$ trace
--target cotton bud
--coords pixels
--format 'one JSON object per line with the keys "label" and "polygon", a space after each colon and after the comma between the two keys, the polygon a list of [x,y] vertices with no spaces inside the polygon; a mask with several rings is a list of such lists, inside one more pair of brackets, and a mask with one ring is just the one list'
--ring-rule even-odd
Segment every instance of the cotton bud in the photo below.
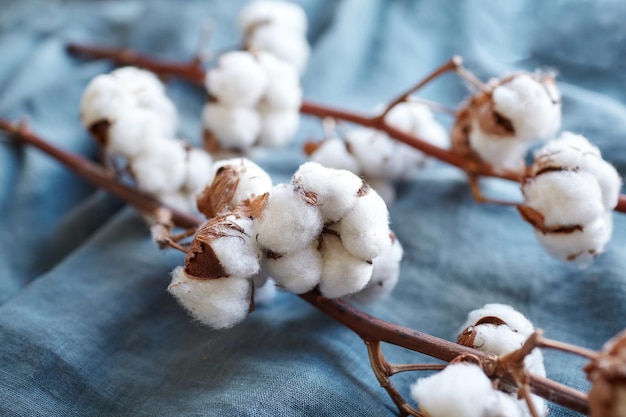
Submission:
{"label": "cotton bud", "polygon": [[246,149],[252,146],[256,140],[261,130],[261,119],[257,111],[251,108],[240,106],[234,106],[226,104],[213,102],[209,102],[204,106],[202,114],[203,126],[209,131],[214,134],[223,148],[232,149]]}
{"label": "cotton bud", "polygon": [[622,331],[617,335],[606,343],[599,355],[588,364],[584,369],[587,374],[587,378],[591,381],[592,385],[588,395],[591,417],[622,417],[626,415],[626,331]]}
{"label": "cotton bud", "polygon": [[263,25],[276,25],[281,26],[290,31],[296,35],[305,36],[307,29],[307,19],[303,9],[298,5],[284,1],[268,0],[257,0],[251,2],[240,11],[238,18],[239,25],[241,29],[247,32],[253,30],[258,26]]}
{"label": "cotton bud", "polygon": [[372,262],[354,256],[345,249],[339,237],[331,231],[323,234],[320,249],[322,253],[323,261],[323,265],[319,289],[323,296],[330,298],[337,298],[346,296],[357,292],[363,289],[370,279],[373,269]]}
{"label": "cotton bud", "polygon": [[521,186],[526,202],[518,208],[523,218],[534,226],[536,234],[540,242],[551,255],[559,259],[575,262],[579,267],[586,267],[598,254],[602,253],[612,234],[612,209],[617,205],[621,184],[621,180],[616,170],[602,158],[599,149],[591,144],[582,136],[564,132],[559,139],[551,141],[537,152],[529,173]]}
{"label": "cotton bud", "polygon": [[366,186],[361,188],[356,204],[347,212],[337,224],[337,230],[341,238],[343,245],[350,254],[363,260],[371,260],[380,255],[392,245],[391,232],[389,228],[389,217],[386,204],[376,191]]}
{"label": "cotton bud", "polygon": [[206,87],[209,92],[219,103],[234,106],[240,106],[251,107],[255,106],[267,88],[268,82],[267,74],[263,67],[259,64],[252,53],[245,51],[233,51],[220,56],[218,66],[207,72],[205,81]]}
{"label": "cotton bud", "polygon": [[208,185],[198,198],[198,208],[208,219],[221,213],[231,211],[236,207],[249,200],[251,201],[269,192],[272,186],[272,181],[269,175],[263,169],[253,162],[245,158],[235,158],[231,159],[218,161],[213,164],[211,176],[207,180]]}
{"label": "cotton bud", "polygon": [[466,363],[458,363],[449,365],[442,371],[429,377],[418,379],[416,383],[411,386],[411,396],[419,405],[420,412],[429,417],[514,417],[520,414],[503,414],[504,410],[517,410],[513,407],[494,389],[490,380],[479,366]]}
{"label": "cotton bud", "polygon": [[232,277],[209,280],[199,280],[186,274],[183,267],[178,267],[172,271],[172,281],[167,289],[193,317],[204,324],[216,329],[229,328],[243,320],[249,312],[250,307],[251,285],[249,280],[241,277]]}
{"label": "cotton bud", "polygon": [[137,187],[140,191],[151,194],[165,193],[177,191],[183,185],[186,178],[186,153],[185,146],[182,142],[173,140],[161,139],[153,142],[151,147],[131,161],[130,170],[136,181]]}
{"label": "cotton bud", "polygon": [[345,142],[338,138],[334,137],[325,140],[320,143],[309,143],[308,147],[305,151],[309,157],[310,161],[318,163],[329,168],[340,169],[346,170],[358,175],[360,174],[360,167],[359,163],[353,155],[349,152]]}
{"label": "cotton bud", "polygon": [[[457,342],[463,345],[498,355],[504,355],[519,349],[530,335],[534,332],[534,327],[528,319],[510,306],[501,304],[488,304],[483,307],[469,313],[460,333]],[[543,357],[540,350],[535,349],[525,359],[525,365],[529,371],[541,376],[545,376],[545,370],[543,362]]]}
{"label": "cotton bud", "polygon": [[295,189],[288,184],[281,184],[273,187],[270,191],[260,215],[255,221],[256,237],[261,246],[276,254],[282,255],[302,249],[317,239],[322,229],[324,222],[317,205],[315,196]]}
{"label": "cotton bud", "polygon": [[537,140],[549,138],[559,129],[561,121],[561,107],[560,96],[553,78],[547,74],[538,74],[520,73],[490,82],[489,91],[479,93],[469,99],[462,109],[458,112],[456,121],[452,131],[452,146],[455,151],[473,155],[492,165],[496,169],[507,168],[512,169],[519,168],[530,145]]}
{"label": "cotton bud", "polygon": [[322,267],[323,263],[322,256],[318,248],[318,242],[314,241],[313,243],[299,250],[288,253],[284,255],[268,254],[266,262],[268,271],[278,286],[296,294],[300,294],[311,290],[319,284],[322,273]]}
{"label": "cotton bud", "polygon": [[350,299],[360,303],[368,303],[388,297],[395,287],[398,281],[400,272],[400,264],[403,254],[403,249],[399,241],[394,234],[392,246],[377,257],[373,259],[373,269],[371,277],[365,288],[351,296]]}
{"label": "cotton bud", "polygon": [[300,166],[293,176],[291,182],[294,188],[303,190],[306,193],[310,193],[316,196],[317,205],[325,221],[330,222],[335,222],[341,219],[356,203],[362,189],[365,185],[361,179],[349,171],[327,168],[314,162],[309,162]]}

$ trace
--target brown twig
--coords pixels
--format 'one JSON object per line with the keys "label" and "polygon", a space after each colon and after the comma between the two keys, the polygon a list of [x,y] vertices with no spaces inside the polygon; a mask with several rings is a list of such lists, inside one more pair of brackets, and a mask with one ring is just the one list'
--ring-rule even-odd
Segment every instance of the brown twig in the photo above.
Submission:
{"label": "brown twig", "polygon": [[[323,119],[328,117],[353,123],[379,130],[384,132],[393,138],[417,149],[428,155],[441,161],[457,167],[474,177],[485,176],[495,177],[518,182],[523,179],[523,174],[512,170],[494,171],[489,164],[469,159],[463,156],[442,148],[433,145],[411,134],[404,132],[389,125],[384,120],[384,115],[394,103],[404,101],[412,92],[431,80],[447,71],[455,71],[463,78],[475,85],[480,89],[484,88],[483,84],[462,67],[458,57],[454,57],[424,80],[394,99],[382,115],[376,117],[372,117],[307,101],[303,101],[299,112]],[[91,59],[107,59],[122,65],[132,65],[144,68],[165,76],[177,76],[196,84],[204,85],[205,74],[196,59],[188,62],[170,62],[134,52],[128,49],[98,47],[76,44],[69,44],[67,48],[69,53]],[[618,204],[615,210],[626,213],[626,195],[620,195]]]}
{"label": "brown twig", "polygon": [[[322,312],[349,328],[357,334],[367,343],[389,343],[448,362],[464,355],[476,357],[487,375],[494,376],[498,370],[498,361],[495,356],[411,329],[393,324],[376,318],[361,311],[345,301],[327,299],[315,292],[309,292],[299,296]],[[23,126],[16,125],[0,119],[0,129],[9,132],[17,142],[34,146],[56,159],[78,175],[133,205],[137,210],[155,215],[164,207],[160,203],[121,184],[106,174],[104,170],[89,160],[62,150],[43,140]],[[557,404],[582,413],[588,413],[588,402],[585,394],[557,382],[531,374],[530,383],[535,393]],[[185,228],[196,227],[201,223],[200,219],[172,210],[171,222]]]}

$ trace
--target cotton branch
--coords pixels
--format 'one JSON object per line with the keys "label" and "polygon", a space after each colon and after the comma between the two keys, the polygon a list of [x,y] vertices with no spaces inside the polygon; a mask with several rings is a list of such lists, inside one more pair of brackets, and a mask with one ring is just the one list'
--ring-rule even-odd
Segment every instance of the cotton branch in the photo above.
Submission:
{"label": "cotton branch", "polygon": [[[362,338],[368,346],[374,346],[382,342],[392,344],[448,362],[463,356],[471,356],[477,360],[488,376],[502,376],[502,369],[496,356],[467,347],[414,330],[378,319],[361,311],[345,301],[336,299],[332,300],[323,297],[318,293],[314,291],[300,295],[300,297],[322,312],[349,328]],[[139,211],[157,217],[164,207],[158,202],[115,180],[96,164],[82,157],[57,148],[33,133],[24,124],[16,124],[0,119],[0,130],[6,131],[17,143],[31,145],[49,155],[86,180],[131,204]],[[549,379],[530,374],[530,385],[535,393],[555,403],[579,412],[588,413],[587,396],[581,392]],[[172,210],[171,222],[180,227],[186,228],[195,227],[201,223],[200,219]],[[386,379],[395,373],[420,367],[397,365],[391,366],[382,360],[374,363],[375,370],[386,370],[379,375]],[[504,379],[510,384],[514,384],[513,375],[505,372]],[[406,414],[410,408],[399,405],[401,412]],[[391,394],[396,390],[387,390]]]}
{"label": "cotton branch", "polygon": [[[301,113],[324,119],[331,118],[357,124],[384,132],[393,138],[417,149],[428,155],[441,161],[457,167],[467,173],[468,177],[473,180],[481,176],[495,177],[517,182],[521,182],[523,178],[523,173],[510,170],[494,171],[489,164],[468,158],[448,150],[430,144],[414,135],[406,133],[389,125],[384,119],[384,115],[394,105],[407,99],[411,93],[420,88],[427,82],[448,71],[455,71],[463,78],[475,86],[480,90],[484,90],[484,85],[469,72],[463,68],[459,59],[455,57],[420,82],[393,99],[382,114],[374,117],[310,102],[304,100],[300,109]],[[120,65],[132,65],[144,68],[166,77],[176,76],[198,85],[204,85],[205,73],[197,59],[186,62],[170,62],[137,53],[129,49],[111,48],[73,44],[69,44],[67,48],[69,53],[89,59],[108,59]],[[626,195],[620,195],[618,203],[614,210],[626,213]]]}

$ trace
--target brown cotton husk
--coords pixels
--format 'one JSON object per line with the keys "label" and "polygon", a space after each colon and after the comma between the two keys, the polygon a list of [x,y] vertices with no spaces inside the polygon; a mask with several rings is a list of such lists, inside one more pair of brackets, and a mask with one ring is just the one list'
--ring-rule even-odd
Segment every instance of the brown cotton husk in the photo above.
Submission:
{"label": "brown cotton husk", "polygon": [[205,128],[202,133],[203,137],[203,147],[209,154],[214,155],[220,153],[223,149],[218,139],[213,132]]}
{"label": "brown cotton husk", "polygon": [[210,218],[232,210],[232,201],[239,183],[239,177],[237,169],[231,166],[227,165],[218,169],[211,185],[207,186],[199,196],[196,201],[198,210],[208,218]]}
{"label": "brown cotton husk", "polygon": [[591,381],[592,385],[588,395],[590,410],[590,417],[624,417],[626,410],[626,329],[606,343],[602,351],[583,369],[587,374],[587,378]]}
{"label": "brown cotton husk", "polygon": [[457,343],[469,347],[474,347],[474,344],[476,336],[476,332],[474,331],[474,327],[483,324],[488,324],[496,326],[507,325],[507,323],[501,319],[497,317],[493,316],[485,316],[480,319],[473,325],[469,326],[462,331],[459,335],[457,339]]}
{"label": "brown cotton husk", "polygon": [[110,121],[105,119],[94,123],[88,129],[97,144],[103,147],[107,146],[108,140],[108,132],[111,125]]}
{"label": "brown cotton husk", "polygon": [[524,221],[529,223],[537,230],[544,234],[566,234],[573,233],[577,231],[583,231],[584,229],[582,225],[575,224],[571,225],[560,225],[548,226],[545,224],[545,220],[543,214],[531,207],[523,205],[518,205],[517,208]]}
{"label": "brown cotton husk", "polygon": [[196,233],[191,243],[185,259],[185,273],[192,278],[202,280],[217,279],[229,276],[211,246],[212,242],[219,238],[229,236],[235,236],[238,234],[244,234],[245,230],[231,220],[226,216],[220,216],[212,219],[201,226]]}
{"label": "brown cotton husk", "polygon": [[307,141],[303,146],[303,151],[307,157],[309,157],[319,149],[319,148],[327,141],[324,140],[320,141]]}

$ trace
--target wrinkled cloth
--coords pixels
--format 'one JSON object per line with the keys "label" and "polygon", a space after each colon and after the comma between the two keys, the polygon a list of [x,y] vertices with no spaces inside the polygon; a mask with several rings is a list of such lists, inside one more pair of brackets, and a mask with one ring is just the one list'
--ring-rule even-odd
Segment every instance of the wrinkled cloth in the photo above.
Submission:
{"label": "wrinkled cloth", "polygon": [[[194,322],[166,291],[170,271],[184,260],[180,253],[158,250],[142,217],[131,208],[89,184],[37,150],[2,143],[0,147],[0,414],[6,416],[393,416],[399,412],[373,375],[364,344],[355,334],[291,294],[280,292],[272,304],[260,307],[241,324],[229,330],[213,331]],[[313,101],[368,113],[456,54],[464,56],[466,66],[483,80],[512,71],[553,68],[559,71],[558,84],[563,94],[563,129],[585,134],[622,173],[626,175],[626,4],[615,0],[533,1],[301,0],[310,20],[311,59],[303,78],[304,96]],[[615,214],[615,235],[604,253],[585,271],[550,258],[537,243],[531,227],[522,221],[515,208],[475,203],[461,171],[436,162],[416,178],[398,185],[398,199],[390,208],[392,226],[405,249],[400,281],[390,299],[363,308],[379,318],[454,341],[468,312],[489,302],[509,303],[528,316],[548,337],[595,349],[626,326],[626,216]],[[80,124],[78,107],[82,90],[91,78],[114,67],[106,61],[82,61],[67,54],[63,45],[69,41],[131,48],[160,57],[183,60],[194,56],[204,21],[212,19],[215,27],[208,46],[214,51],[238,46],[242,41],[234,20],[244,1],[88,1],[0,0],[0,117],[16,120],[26,116],[33,130],[61,148],[98,160],[98,149]],[[279,151],[259,152],[253,156],[278,182],[287,180],[305,158],[300,149],[304,140],[322,135],[319,121],[305,116],[295,143]],[[177,79],[167,85],[181,115],[181,136],[200,144],[200,110],[206,93]],[[581,358],[546,350],[547,376],[578,389],[588,390]],[[467,94],[467,87],[453,75],[445,75],[421,91],[420,96],[455,108]],[[481,184],[486,194],[514,201],[520,197],[518,185],[489,179]],[[402,349],[383,347],[393,363],[431,362],[427,357]],[[394,375],[393,381],[406,399],[418,373]],[[569,416],[577,414],[552,404],[549,416]]]}

